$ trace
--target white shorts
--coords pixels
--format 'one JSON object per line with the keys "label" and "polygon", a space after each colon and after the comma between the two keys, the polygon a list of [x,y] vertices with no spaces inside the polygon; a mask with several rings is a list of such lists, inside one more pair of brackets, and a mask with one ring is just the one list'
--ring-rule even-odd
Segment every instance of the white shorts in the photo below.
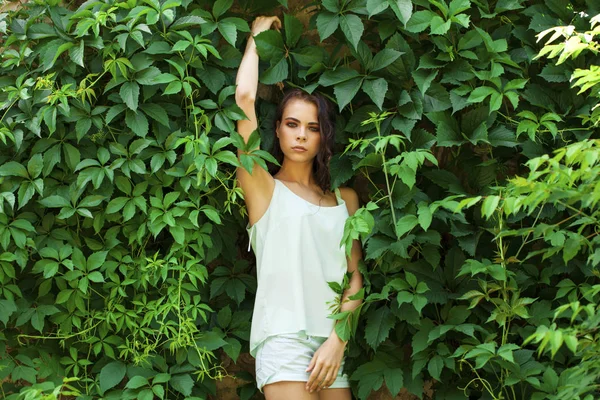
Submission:
{"label": "white shorts", "polygon": [[[262,392],[262,389],[265,385],[282,381],[296,381],[307,382],[310,376],[310,372],[305,372],[315,352],[327,338],[323,337],[309,336],[302,332],[289,334],[281,334],[269,337],[262,343],[259,346],[256,353],[256,377],[258,389]],[[343,373],[344,361],[343,359],[335,382],[328,388],[350,388],[348,376]]]}

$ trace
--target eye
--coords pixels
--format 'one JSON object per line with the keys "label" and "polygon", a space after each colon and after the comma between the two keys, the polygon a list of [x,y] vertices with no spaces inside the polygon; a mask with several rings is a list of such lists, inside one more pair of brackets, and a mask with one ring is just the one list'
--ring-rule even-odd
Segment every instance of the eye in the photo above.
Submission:
{"label": "eye", "polygon": [[314,132],[319,132],[319,127],[310,127],[310,130]]}
{"label": "eye", "polygon": [[294,128],[298,125],[296,123],[290,122],[286,124],[288,125],[286,126],[293,128]]}

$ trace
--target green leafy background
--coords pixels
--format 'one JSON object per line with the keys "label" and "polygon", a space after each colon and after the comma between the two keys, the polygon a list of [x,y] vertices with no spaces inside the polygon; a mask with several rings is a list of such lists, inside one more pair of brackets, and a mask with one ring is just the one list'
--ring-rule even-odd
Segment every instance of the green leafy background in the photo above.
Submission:
{"label": "green leafy background", "polygon": [[[589,29],[589,17],[600,13],[598,2],[557,0],[326,0],[313,2],[168,0],[91,1],[67,4],[41,0],[0,15],[0,324],[0,382],[3,398],[58,393],[79,398],[140,399],[259,398],[248,353],[249,326],[256,284],[253,254],[247,251],[246,217],[240,189],[235,186],[236,149],[246,146],[235,133],[235,121],[245,117],[234,101],[236,75],[253,17],[276,10],[282,15],[283,31],[266,31],[256,38],[261,64],[258,111],[260,135],[251,139],[268,151],[272,145],[271,123],[281,91],[277,83],[326,94],[338,108],[335,158],[330,162],[333,186],[354,186],[365,206],[346,224],[345,239],[363,241],[366,299],[348,353],[347,366],[356,398],[400,393],[435,399],[494,398],[579,398],[594,390],[594,369],[576,367],[598,353],[597,332],[586,339],[574,333],[552,333],[578,319],[575,311],[554,322],[554,309],[571,301],[597,303],[597,295],[584,292],[598,282],[598,188],[590,185],[570,209],[554,197],[508,204],[498,190],[510,179],[537,170],[539,157],[568,144],[598,137],[598,130],[584,121],[596,102],[568,85],[573,70],[598,62],[592,52],[559,64],[536,56],[542,46],[535,35],[556,25],[573,25],[579,32]],[[247,169],[270,158],[260,150],[241,160]],[[581,217],[581,204],[590,219],[559,229],[563,220]],[[223,383],[236,376],[237,394],[227,395]],[[597,167],[598,157],[571,165]],[[544,340],[553,350],[535,352]],[[500,205],[506,216],[495,217]],[[561,182],[571,187],[580,181]]]}

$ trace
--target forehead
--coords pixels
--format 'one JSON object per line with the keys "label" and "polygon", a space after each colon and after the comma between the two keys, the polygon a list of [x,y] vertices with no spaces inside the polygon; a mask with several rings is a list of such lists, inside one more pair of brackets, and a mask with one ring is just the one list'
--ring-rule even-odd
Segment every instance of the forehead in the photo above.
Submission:
{"label": "forehead", "polygon": [[290,117],[306,122],[318,122],[318,108],[314,103],[298,99],[291,99],[286,105],[283,111],[282,119]]}

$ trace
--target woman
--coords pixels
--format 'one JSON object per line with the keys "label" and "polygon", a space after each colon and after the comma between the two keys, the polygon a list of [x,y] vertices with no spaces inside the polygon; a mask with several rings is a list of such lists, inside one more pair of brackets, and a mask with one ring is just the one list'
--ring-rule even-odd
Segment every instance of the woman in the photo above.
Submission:
{"label": "woman", "polygon": [[[248,231],[257,259],[258,286],[251,329],[250,352],[256,359],[257,385],[268,400],[283,399],[287,400],[302,399],[346,400],[351,398],[347,376],[342,373],[345,344],[335,333],[334,320],[328,318],[329,308],[337,295],[326,283],[332,280],[341,283],[346,272],[351,272],[350,286],[341,297],[343,301],[362,288],[362,277],[358,270],[358,262],[362,255],[359,241],[354,240],[350,257],[346,257],[345,248],[340,244],[346,219],[358,209],[358,198],[353,189],[345,188],[330,192],[329,164],[335,131],[329,105],[321,95],[312,96],[295,89],[285,96],[278,110],[275,127],[275,153],[282,167],[273,175],[256,165],[251,175],[241,166],[237,171],[237,178],[244,192],[249,218]],[[258,57],[253,36],[271,28],[281,29],[281,21],[276,17],[258,17],[253,23],[250,37],[237,75],[236,102],[249,119],[238,121],[237,128],[246,141],[257,126],[255,103],[258,81]],[[342,311],[356,309],[359,300],[342,302]]]}

